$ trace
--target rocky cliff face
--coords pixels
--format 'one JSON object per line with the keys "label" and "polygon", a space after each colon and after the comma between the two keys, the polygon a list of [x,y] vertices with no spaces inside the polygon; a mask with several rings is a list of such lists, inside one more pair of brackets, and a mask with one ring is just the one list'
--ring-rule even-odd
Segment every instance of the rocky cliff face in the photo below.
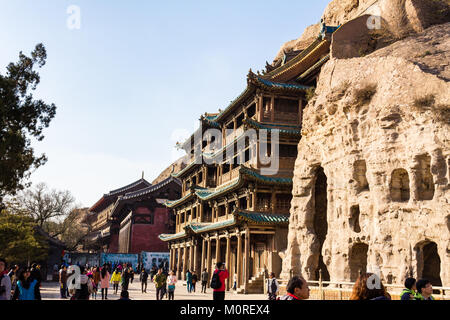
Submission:
{"label": "rocky cliff face", "polygon": [[183,169],[186,166],[184,162],[183,163],[183,158],[180,158],[160,173],[158,177],[153,181],[152,180],[152,185],[158,184],[159,183],[170,177],[171,174],[173,174],[177,173]]}
{"label": "rocky cliff face", "polygon": [[[317,279],[320,269],[324,278],[334,281],[354,281],[361,270],[379,271],[384,283],[402,283],[407,276],[428,277],[436,284],[450,286],[450,101],[450,49],[450,23],[438,25],[365,56],[348,59],[332,58],[322,69],[315,95],[304,110],[302,138],[299,144],[294,176],[293,195],[287,249],[284,256],[282,277],[288,278],[291,273],[301,274],[308,279]],[[332,1],[331,6],[349,4],[348,9],[324,16],[332,23],[351,18],[361,4],[371,1],[349,1]]]}
{"label": "rocky cliff face", "polygon": [[[367,22],[380,23],[384,32],[389,33],[395,38],[400,38],[413,33],[422,31],[432,25],[437,24],[442,24],[450,21],[450,0],[333,0],[327,6],[322,16],[325,23],[330,26],[335,26],[342,25],[358,17],[366,15],[381,19]],[[296,50],[303,50],[316,39],[320,29],[320,24],[317,23],[306,28],[300,38],[285,43],[278,52],[274,60],[275,65],[283,56],[284,52],[290,52]]]}

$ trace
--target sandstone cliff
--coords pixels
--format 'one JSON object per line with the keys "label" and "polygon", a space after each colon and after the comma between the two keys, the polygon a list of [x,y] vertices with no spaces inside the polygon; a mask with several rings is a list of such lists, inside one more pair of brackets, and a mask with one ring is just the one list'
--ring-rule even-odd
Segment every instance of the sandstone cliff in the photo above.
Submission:
{"label": "sandstone cliff", "polygon": [[[380,22],[384,31],[390,33],[396,38],[400,38],[416,32],[420,32],[432,25],[445,23],[450,21],[450,0],[333,0],[327,6],[322,16],[325,23],[330,26],[335,26],[342,25],[349,21],[361,16],[366,15],[382,18]],[[282,59],[284,52],[289,52],[297,50],[303,50],[316,39],[320,29],[320,22],[306,28],[302,35],[298,39],[289,41],[282,45],[274,59],[274,65]]]}
{"label": "sandstone cliff", "polygon": [[[361,270],[380,271],[383,282],[401,284],[408,275],[425,276],[445,286],[450,286],[450,101],[450,37],[450,23],[434,26],[365,56],[346,59],[332,58],[322,69],[315,94],[304,111],[302,138],[299,144],[294,176],[293,196],[287,248],[284,256],[282,277],[288,278],[292,272],[303,275],[306,279],[317,279],[320,268],[324,277],[336,281],[354,281]],[[372,1],[339,1],[331,2],[325,14],[326,19],[332,24],[356,17],[359,6]],[[335,11],[338,5],[347,9]]]}
{"label": "sandstone cliff", "polygon": [[153,181],[152,180],[152,185],[158,184],[159,183],[170,177],[171,174],[173,174],[177,173],[182,170],[185,166],[184,161],[183,163],[183,158],[180,158],[160,173],[158,177]]}

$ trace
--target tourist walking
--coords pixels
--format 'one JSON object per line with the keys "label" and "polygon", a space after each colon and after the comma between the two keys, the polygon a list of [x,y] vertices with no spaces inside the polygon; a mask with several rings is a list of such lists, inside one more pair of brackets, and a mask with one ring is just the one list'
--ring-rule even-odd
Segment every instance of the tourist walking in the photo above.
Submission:
{"label": "tourist walking", "polygon": [[209,279],[209,275],[206,268],[205,268],[201,274],[201,283],[202,287],[201,291],[202,293],[206,293],[207,283]]}
{"label": "tourist walking", "polygon": [[41,266],[39,264],[35,263],[33,263],[30,272],[31,279],[33,279],[37,281],[37,290],[38,300],[41,300],[40,288],[42,280],[42,275],[40,270]]}
{"label": "tourist walking", "polygon": [[111,278],[111,283],[113,283],[113,286],[114,294],[117,294],[118,290],[119,284],[121,281],[121,274],[117,268],[116,268],[113,273],[112,277]]}
{"label": "tourist walking", "polygon": [[[376,274],[370,273],[362,273],[355,282],[352,293],[349,300],[391,300],[390,296],[381,282],[381,280]],[[368,286],[368,283],[374,283],[374,286]]]}
{"label": "tourist walking", "polygon": [[100,282],[101,290],[102,300],[106,300],[108,299],[107,297],[110,279],[110,275],[108,269],[106,265],[104,265],[100,273]]}
{"label": "tourist walking", "polygon": [[309,298],[310,290],[306,280],[297,276],[294,276],[294,277],[290,279],[286,287],[286,291],[287,291],[286,295],[282,296],[279,300],[288,300],[292,301],[301,300],[305,300]]}
{"label": "tourist walking", "polygon": [[142,293],[146,293],[147,287],[148,276],[149,276],[147,272],[144,267],[140,275],[141,287],[141,289]]}
{"label": "tourist walking", "polygon": [[67,272],[67,267],[64,265],[62,265],[60,270],[59,273],[59,279],[60,291],[60,295],[61,299],[67,299],[68,297],[67,281],[68,277]]}
{"label": "tourist walking", "polygon": [[404,283],[405,287],[401,294],[401,300],[415,300],[415,299],[417,295],[415,289],[416,291],[416,279],[414,278],[407,278]]}
{"label": "tourist walking", "polygon": [[271,272],[269,276],[269,279],[267,279],[267,286],[268,300],[276,300],[279,290],[279,285],[274,272]]}
{"label": "tourist walking", "polygon": [[216,268],[213,274],[210,286],[213,288],[213,300],[225,300],[225,282],[226,280],[229,276],[228,270],[225,268],[225,264],[221,262],[216,263]]}
{"label": "tourist walking", "polygon": [[8,275],[7,268],[7,263],[5,259],[1,258],[0,259],[0,300],[11,300],[11,279]]}
{"label": "tourist walking", "polygon": [[430,281],[426,279],[419,279],[416,284],[417,292],[415,299],[416,300],[434,300],[436,299],[432,296],[433,290],[432,285]]}
{"label": "tourist walking", "polygon": [[92,280],[94,288],[93,297],[95,300],[96,298],[100,281],[100,268],[96,266],[95,266],[92,272]]}
{"label": "tourist walking", "polygon": [[156,268],[153,266],[150,272],[150,278],[153,283],[153,279],[157,272]]}
{"label": "tourist walking", "polygon": [[167,281],[167,278],[165,274],[163,274],[163,270],[161,269],[160,268],[155,276],[154,275],[153,282],[155,283],[156,293],[156,299],[158,300],[162,300],[165,293],[165,289]]}
{"label": "tourist walking", "polygon": [[188,269],[186,273],[186,281],[187,289],[188,293],[191,293],[192,289],[192,274],[189,269]]}
{"label": "tourist walking", "polygon": [[174,294],[176,286],[177,280],[176,273],[173,271],[172,271],[169,276],[167,281],[168,289],[168,300],[174,300]]}
{"label": "tourist walking", "polygon": [[130,271],[128,267],[124,267],[123,269],[121,281],[121,290],[124,291],[128,291],[129,284],[131,276]]}
{"label": "tourist walking", "polygon": [[41,298],[37,280],[31,277],[31,270],[27,268],[20,270],[19,273],[18,279],[12,299],[13,300],[41,300]]}
{"label": "tourist walking", "polygon": [[87,275],[87,270],[82,266],[78,268],[80,268],[80,288],[76,289],[75,293],[72,297],[72,300],[89,300],[90,295],[93,291],[93,285],[91,280]]}
{"label": "tourist walking", "polygon": [[192,276],[191,287],[191,291],[196,292],[196,284],[198,281],[198,277],[195,271],[193,271]]}
{"label": "tourist walking", "polygon": [[233,290],[235,291],[237,288],[237,275],[238,274],[234,273],[233,278]]}
{"label": "tourist walking", "polygon": [[135,273],[134,275],[134,270],[132,266],[130,266],[129,271],[130,279],[130,283],[132,284],[134,279]]}

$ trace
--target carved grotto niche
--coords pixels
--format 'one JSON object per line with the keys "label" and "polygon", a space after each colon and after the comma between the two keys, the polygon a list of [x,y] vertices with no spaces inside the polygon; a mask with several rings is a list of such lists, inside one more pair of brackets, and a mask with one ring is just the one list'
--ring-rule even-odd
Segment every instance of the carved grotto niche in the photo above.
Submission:
{"label": "carved grotto niche", "polygon": [[408,201],[410,198],[410,192],[409,179],[408,172],[404,169],[395,169],[392,173],[390,185],[390,191],[391,197],[393,201],[404,202]]}

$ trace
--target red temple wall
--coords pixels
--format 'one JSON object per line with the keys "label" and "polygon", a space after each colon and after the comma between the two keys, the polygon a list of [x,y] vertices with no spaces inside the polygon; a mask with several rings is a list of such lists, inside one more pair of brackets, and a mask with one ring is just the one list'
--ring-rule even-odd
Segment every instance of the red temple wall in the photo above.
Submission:
{"label": "red temple wall", "polygon": [[108,252],[111,253],[117,253],[118,251],[119,234],[117,233],[111,233],[110,240],[110,242]]}
{"label": "red temple wall", "polygon": [[[154,224],[132,224],[131,249],[130,253],[141,253],[141,251],[154,252],[168,252],[168,245],[157,237],[161,234],[170,232],[167,227],[169,216],[169,209],[165,208],[155,208],[154,215]],[[137,214],[145,214],[151,212],[146,208],[139,208],[134,212]]]}

